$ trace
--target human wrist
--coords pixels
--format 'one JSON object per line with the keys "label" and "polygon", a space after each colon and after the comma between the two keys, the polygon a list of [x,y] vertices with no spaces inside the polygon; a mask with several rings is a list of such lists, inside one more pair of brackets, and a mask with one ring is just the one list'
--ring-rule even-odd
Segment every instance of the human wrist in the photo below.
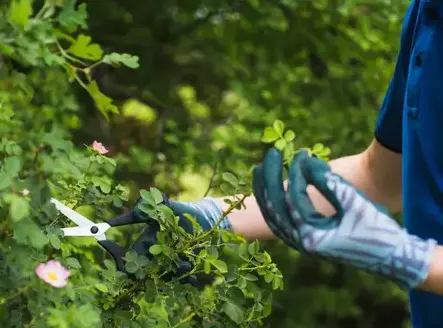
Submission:
{"label": "human wrist", "polygon": [[[215,226],[223,216],[223,210],[216,198],[210,197],[205,197],[195,204],[200,207],[201,211],[203,212],[211,227],[211,228]],[[227,215],[225,215],[221,221],[218,227],[222,229],[232,229]]]}
{"label": "human wrist", "polygon": [[416,289],[421,291],[435,293],[443,296],[443,246],[437,245],[434,249],[432,253],[432,258],[430,262],[429,271],[425,279],[422,284],[418,285]]}
{"label": "human wrist", "polygon": [[[206,231],[212,229],[217,223],[223,215],[222,209],[217,200],[211,197],[206,197],[196,202],[188,202],[169,200],[169,204],[172,209],[176,215],[182,215],[187,213],[194,217],[197,221],[202,227]],[[226,215],[220,223],[218,227],[222,229],[231,229],[228,217]]]}
{"label": "human wrist", "polygon": [[399,286],[405,289],[414,289],[420,286],[428,279],[437,243],[434,239],[422,239],[414,235],[408,234],[404,228],[402,241],[395,250],[385,268],[390,274],[394,276],[393,279]]}

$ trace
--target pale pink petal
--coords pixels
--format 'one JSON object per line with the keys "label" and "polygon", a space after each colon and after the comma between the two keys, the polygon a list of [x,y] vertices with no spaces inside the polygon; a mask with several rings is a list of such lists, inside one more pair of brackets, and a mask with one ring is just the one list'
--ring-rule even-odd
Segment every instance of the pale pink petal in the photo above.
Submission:
{"label": "pale pink petal", "polygon": [[36,267],[36,270],[35,270],[38,277],[41,278],[43,277],[45,268],[45,264],[42,263],[40,264]]}
{"label": "pale pink petal", "polygon": [[70,271],[65,268],[59,261],[51,260],[46,263],[42,263],[37,266],[36,271],[37,276],[44,281],[54,287],[58,288],[65,287],[67,283],[67,279],[70,275]]}
{"label": "pale pink petal", "polygon": [[103,155],[104,154],[108,153],[108,150],[104,147],[102,143],[95,141],[94,141],[92,145],[93,149],[99,153]]}

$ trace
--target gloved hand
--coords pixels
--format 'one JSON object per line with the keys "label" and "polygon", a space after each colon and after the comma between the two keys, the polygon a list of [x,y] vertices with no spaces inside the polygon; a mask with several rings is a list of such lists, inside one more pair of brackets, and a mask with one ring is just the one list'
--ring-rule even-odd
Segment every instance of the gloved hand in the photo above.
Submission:
{"label": "gloved hand", "polygon": [[[381,275],[395,282],[403,288],[415,288],[427,278],[430,262],[437,241],[431,239],[425,240],[409,234],[382,208],[376,205],[337,174],[332,173],[328,164],[303,152],[298,153],[289,168],[288,191],[285,192],[282,182],[282,155],[274,148],[267,153],[263,164],[254,169],[254,192],[265,220],[276,236],[292,247],[303,252],[333,261],[340,262]],[[314,185],[336,209],[336,214],[330,217],[326,217],[316,211],[306,191],[308,184]]]}
{"label": "gloved hand", "polygon": [[[201,226],[204,231],[208,231],[217,223],[223,212],[216,200],[210,197],[206,197],[197,202],[183,202],[171,200],[163,193],[163,201],[165,205],[172,209],[174,215],[179,217],[179,225],[188,233],[193,233],[193,224],[183,215],[187,213],[194,217]],[[152,221],[136,241],[132,247],[138,254],[143,254],[149,258],[153,258],[149,251],[150,246],[156,244],[156,235],[160,228],[159,224],[155,220],[150,220]],[[176,276],[180,276],[192,270],[192,266],[186,257],[182,256],[179,264],[177,268]],[[196,276],[192,275],[183,280],[184,283],[189,283],[195,286],[200,286],[205,284],[208,280],[202,278],[198,280]],[[134,208],[134,216],[141,218],[146,218],[147,214],[140,209],[140,206],[144,201],[140,198]],[[226,216],[219,225],[219,229],[232,229]],[[170,279],[172,276],[168,276],[164,279]],[[145,219],[140,221],[147,221]]]}
{"label": "gloved hand", "polygon": [[[191,233],[193,232],[193,228],[192,223],[183,215],[187,213],[194,217],[199,224],[200,224],[204,231],[210,230],[219,220],[223,213],[221,207],[215,199],[211,197],[206,197],[197,202],[184,202],[171,200],[163,193],[163,203],[170,208],[171,208],[174,214],[179,217],[179,224],[186,232]],[[144,202],[141,197],[135,206],[134,211],[135,215],[141,217],[145,217],[148,215],[140,209],[140,205]],[[227,216],[222,221],[219,226],[220,229],[231,229]]]}

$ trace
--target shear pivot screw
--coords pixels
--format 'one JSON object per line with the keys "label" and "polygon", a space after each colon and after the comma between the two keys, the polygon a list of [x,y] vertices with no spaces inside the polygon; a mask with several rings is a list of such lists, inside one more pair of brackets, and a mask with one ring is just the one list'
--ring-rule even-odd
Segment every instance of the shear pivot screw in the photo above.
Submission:
{"label": "shear pivot screw", "polygon": [[90,231],[92,231],[90,232],[94,234],[97,233],[99,229],[97,228],[99,227],[94,226],[92,227],[91,227]]}

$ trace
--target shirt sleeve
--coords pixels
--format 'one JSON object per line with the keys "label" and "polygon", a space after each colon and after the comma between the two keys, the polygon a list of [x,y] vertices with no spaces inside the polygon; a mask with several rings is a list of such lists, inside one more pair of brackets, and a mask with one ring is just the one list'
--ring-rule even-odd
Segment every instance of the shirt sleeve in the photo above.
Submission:
{"label": "shirt sleeve", "polygon": [[374,134],[376,140],[385,147],[395,152],[402,153],[402,131],[403,109],[410,57],[418,10],[420,1],[412,1],[408,8],[407,12],[405,16],[402,29],[400,49],[397,59],[393,76],[391,80],[386,94],[380,110]]}

